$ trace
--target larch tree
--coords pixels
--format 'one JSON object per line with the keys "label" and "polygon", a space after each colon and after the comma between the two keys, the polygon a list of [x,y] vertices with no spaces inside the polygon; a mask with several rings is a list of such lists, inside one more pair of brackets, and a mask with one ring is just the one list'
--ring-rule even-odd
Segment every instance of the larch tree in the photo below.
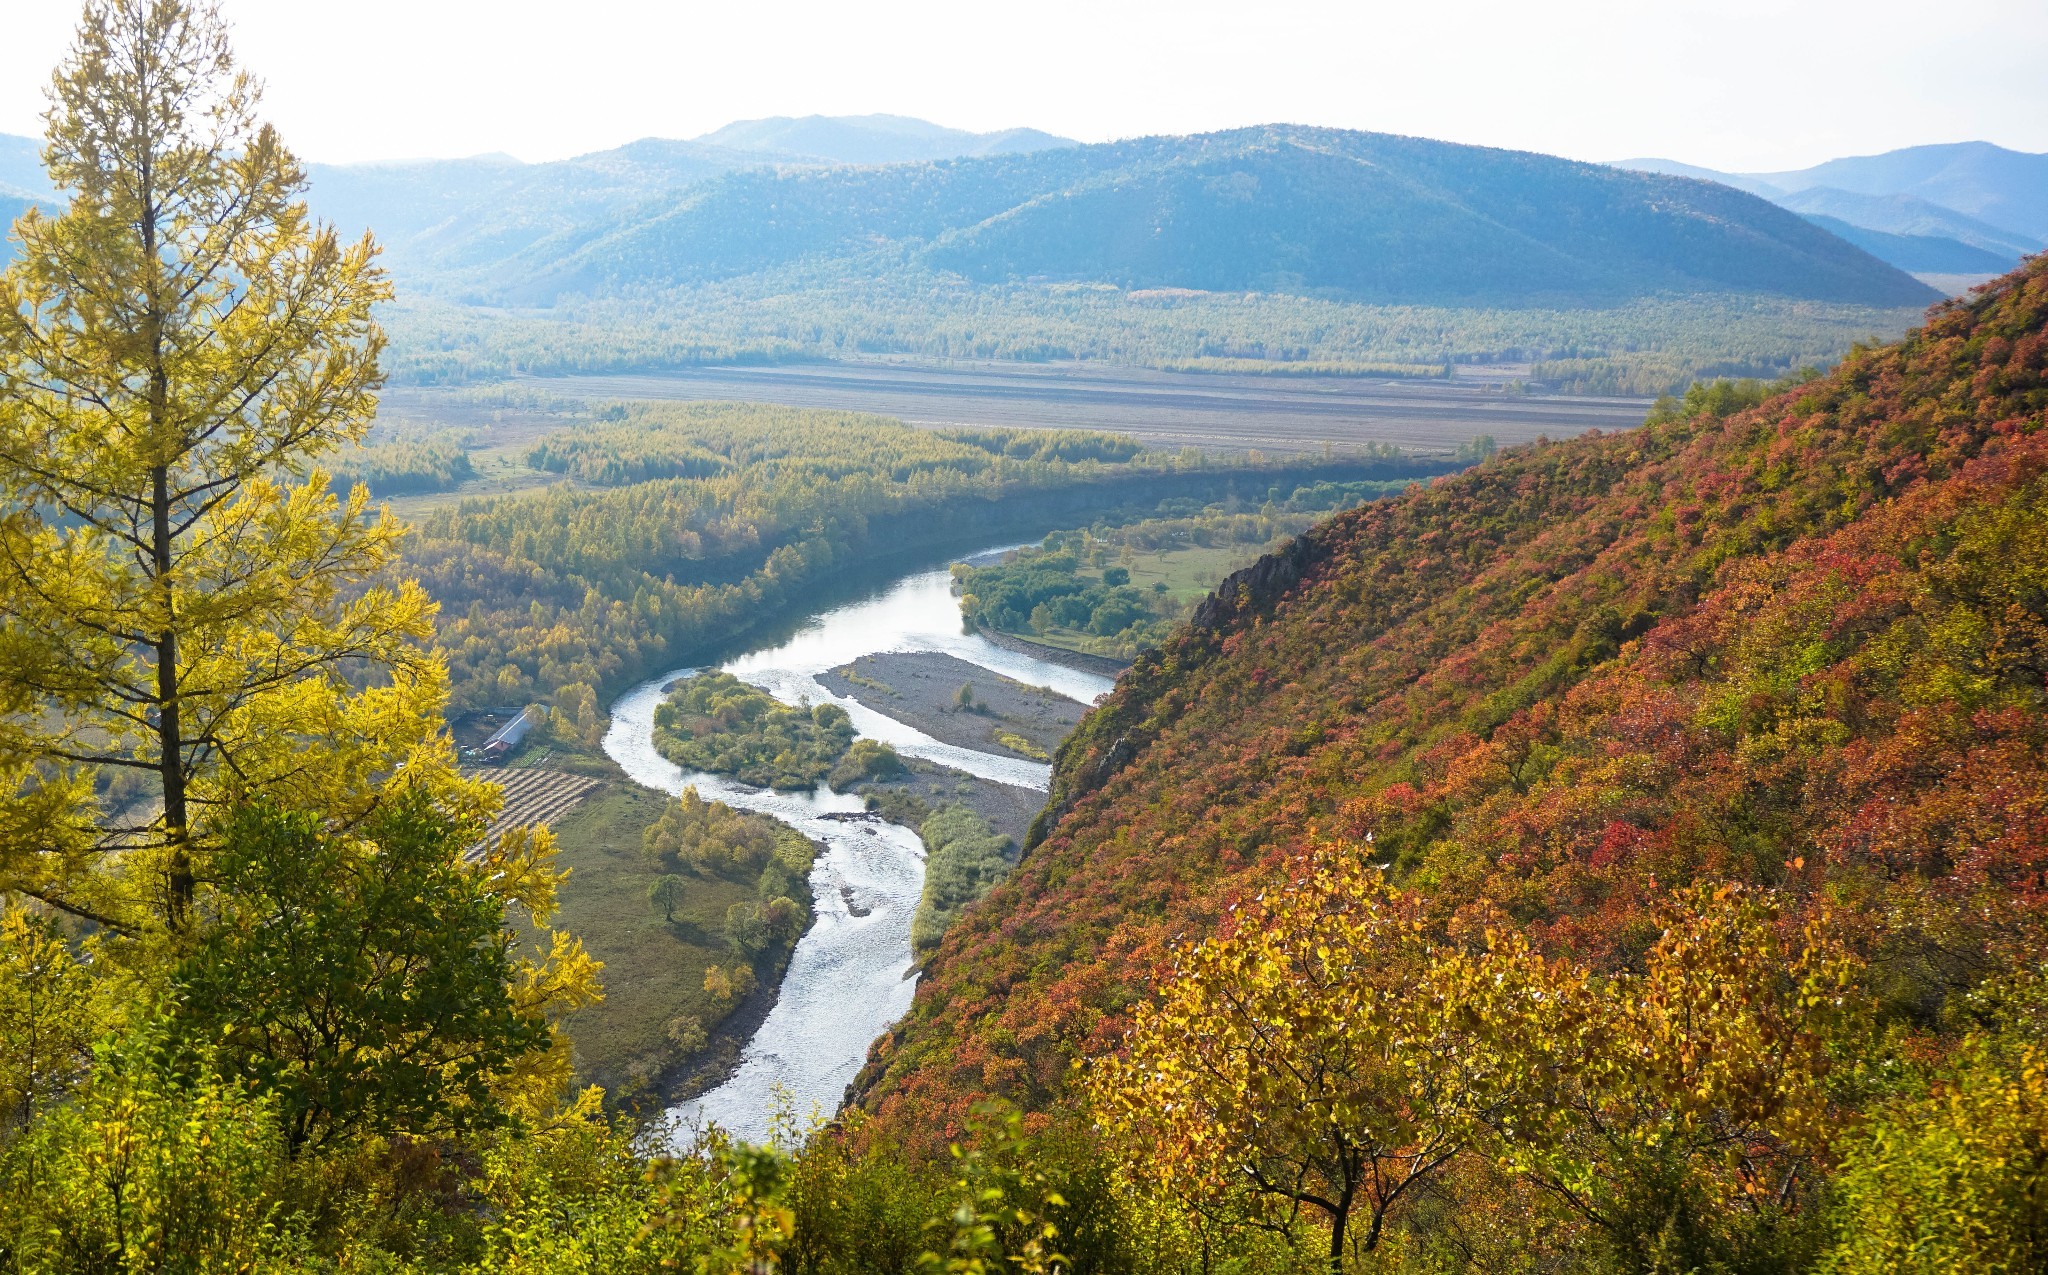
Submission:
{"label": "larch tree", "polygon": [[6,668],[0,764],[10,782],[0,886],[115,925],[183,925],[226,807],[256,795],[349,827],[385,803],[395,785],[430,788],[465,818],[482,812],[483,790],[458,779],[439,725],[446,673],[426,647],[434,608],[415,583],[381,584],[401,530],[370,506],[366,490],[332,494],[318,459],[362,440],[374,410],[382,342],[371,308],[391,293],[369,236],[347,243],[307,213],[304,169],[257,114],[260,87],[234,64],[223,20],[206,0],[88,0],[73,48],[51,84],[44,163],[68,204],[55,216],[32,210],[17,223],[18,257],[0,281],[0,656]]}

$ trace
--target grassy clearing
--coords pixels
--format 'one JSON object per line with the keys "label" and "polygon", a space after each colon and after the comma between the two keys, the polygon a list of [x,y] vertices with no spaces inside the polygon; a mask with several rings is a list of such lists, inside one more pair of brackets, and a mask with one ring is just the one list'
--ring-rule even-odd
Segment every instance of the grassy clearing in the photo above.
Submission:
{"label": "grassy clearing", "polygon": [[[1164,551],[1136,551],[1128,565],[1132,584],[1148,591],[1157,583],[1165,582],[1169,595],[1178,603],[1192,605],[1208,595],[1232,572],[1250,564],[1274,546],[1235,544],[1215,547],[1192,546]],[[1101,571],[1083,571],[1099,579]]]}
{"label": "grassy clearing", "polygon": [[[726,912],[734,904],[755,902],[758,870],[680,874],[686,887],[670,924],[648,900],[649,887],[663,871],[641,851],[645,829],[663,814],[668,797],[617,777],[555,826],[562,864],[572,871],[561,892],[557,925],[577,935],[596,958],[604,962],[605,1001],[573,1014],[567,1025],[576,1050],[579,1080],[601,1084],[626,1101],[651,1092],[670,1092],[691,1079],[691,1071],[718,1065],[724,1052],[716,1033],[709,1049],[686,1056],[668,1037],[668,1025],[679,1017],[693,1017],[710,1026],[727,1012],[704,988],[705,973],[712,965],[733,966],[735,959],[725,933]],[[771,984],[787,961],[788,946],[781,946],[758,959],[763,984]]]}
{"label": "grassy clearing", "polygon": [[[1167,613],[1183,617],[1231,573],[1250,564],[1274,545],[1233,544],[1213,547],[1195,546],[1165,550],[1135,552],[1127,563],[1117,559],[1129,572],[1131,585],[1151,597],[1158,583],[1166,584]],[[1016,636],[1052,647],[1087,654],[1105,654],[1103,639],[1082,629],[1055,625],[1043,629],[1017,632]],[[1075,574],[1092,582],[1101,581],[1103,568],[1081,567]]]}

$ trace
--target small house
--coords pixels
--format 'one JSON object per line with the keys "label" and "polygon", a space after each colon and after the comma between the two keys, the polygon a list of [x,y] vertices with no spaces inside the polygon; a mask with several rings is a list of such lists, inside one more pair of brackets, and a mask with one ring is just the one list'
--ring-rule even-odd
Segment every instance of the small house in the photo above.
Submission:
{"label": "small house", "polygon": [[536,725],[534,708],[529,706],[491,735],[481,747],[480,751],[484,759],[490,761],[503,761],[517,751]]}

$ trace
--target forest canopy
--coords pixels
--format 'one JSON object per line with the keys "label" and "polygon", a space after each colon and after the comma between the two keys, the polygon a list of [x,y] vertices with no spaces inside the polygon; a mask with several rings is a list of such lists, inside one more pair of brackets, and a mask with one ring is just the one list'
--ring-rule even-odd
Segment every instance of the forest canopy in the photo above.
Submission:
{"label": "forest canopy", "polygon": [[584,485],[442,505],[425,513],[404,552],[405,565],[442,605],[436,640],[447,659],[454,702],[466,708],[542,697],[573,710],[565,728],[593,744],[601,728],[594,707],[632,684],[739,638],[828,581],[856,580],[879,555],[978,548],[1014,527],[1034,536],[1082,515],[1125,520],[1155,509],[1162,499],[1212,500],[1323,480],[1396,482],[1440,472],[1454,462],[1405,458],[1384,449],[1282,460],[1145,452],[1124,436],[1080,431],[918,429],[888,418],[765,406],[725,404],[620,404],[592,427],[551,434],[529,450],[531,463],[576,477]]}
{"label": "forest canopy", "polygon": [[1263,293],[1132,293],[1105,286],[1010,284],[974,287],[942,276],[910,276],[867,282],[794,266],[786,271],[648,296],[560,300],[552,309],[483,313],[414,299],[382,315],[394,335],[393,374],[403,382],[426,384],[490,383],[512,376],[636,371],[666,367],[899,354],[941,359],[1078,360],[1192,371],[1441,376],[1457,366],[1532,363],[1531,379],[1556,392],[1648,395],[1682,391],[1696,377],[1780,377],[1802,366],[1832,364],[1859,342],[1894,338],[1919,320],[1922,306],[1870,307],[1751,296],[1701,295],[1658,297],[1592,308],[1389,305]]}

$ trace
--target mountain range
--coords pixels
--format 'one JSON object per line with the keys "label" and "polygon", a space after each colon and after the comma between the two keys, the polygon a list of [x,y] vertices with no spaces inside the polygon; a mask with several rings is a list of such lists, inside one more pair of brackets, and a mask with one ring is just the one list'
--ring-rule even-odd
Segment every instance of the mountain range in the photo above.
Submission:
{"label": "mountain range", "polygon": [[[351,235],[373,227],[401,272],[425,266],[456,268],[500,260],[540,238],[620,217],[633,208],[737,169],[767,165],[869,165],[920,162],[1072,146],[1072,141],[1026,127],[980,134],[892,115],[814,116],[738,121],[693,140],[648,139],[566,160],[531,165],[508,155],[309,166],[317,209]],[[0,134],[0,215],[11,221],[28,201],[50,195],[36,139]]]}
{"label": "mountain range", "polygon": [[[316,210],[350,233],[374,227],[401,282],[473,301],[544,305],[566,295],[685,286],[800,263],[855,275],[914,264],[986,283],[1020,280],[1112,283],[1127,287],[1286,292],[1388,302],[1576,305],[1677,290],[1747,292],[1876,305],[1922,304],[1930,296],[1860,258],[1865,253],[1903,272],[1953,279],[1999,273],[2048,242],[2048,159],[1979,142],[1913,147],[1777,173],[1727,173],[1665,159],[1621,160],[1609,168],[1713,182],[1798,214],[1826,235],[1803,235],[1752,202],[1679,184],[1611,182],[1590,167],[1539,155],[1348,131],[1279,126],[1086,146],[1028,127],[981,134],[893,115],[742,120],[690,140],[649,139],[565,160],[530,165],[508,156],[310,167]],[[50,195],[33,139],[0,135],[0,214],[12,218],[29,199]]]}
{"label": "mountain range", "polygon": [[[1731,175],[1659,159],[1596,166],[1528,153],[1345,130],[1277,126],[1086,145],[1027,128],[978,134],[891,115],[743,120],[692,140],[645,139],[611,150],[535,165],[504,156],[310,167],[314,208],[351,234],[373,227],[406,289],[486,305],[549,306],[567,297],[642,294],[776,271],[825,271],[840,279],[947,273],[978,284],[1087,282],[1124,288],[1277,293],[1394,304],[1575,307],[1671,293],[1753,294],[1875,306],[1923,305],[1937,295],[1906,273],[1965,277],[2001,271],[2041,246],[2047,159],[1974,142],[1838,160],[1796,172]],[[0,214],[47,192],[31,139],[0,138]]]}
{"label": "mountain range", "polygon": [[818,115],[738,121],[694,139],[699,144],[786,161],[865,165],[882,165],[1044,150],[1075,146],[1077,142],[1034,129],[1018,128],[978,134],[899,115],[872,114],[832,117]]}
{"label": "mountain range", "polygon": [[26,199],[48,194],[50,187],[40,159],[41,143],[37,139],[0,133],[0,197]]}
{"label": "mountain range", "polygon": [[[1801,170],[1754,173],[1723,172],[1667,159],[1649,158],[1617,161],[1618,167],[1711,181],[1745,190],[1808,217],[1838,234],[1843,223],[1863,233],[1846,238],[1890,263],[1912,272],[2001,273],[2048,244],[2048,155],[2016,152],[1983,141],[1902,148],[1876,155],[1835,159]],[[1932,261],[1959,263],[1951,265],[1914,264]]]}
{"label": "mountain range", "polygon": [[[312,172],[315,208],[349,230],[374,223],[401,278],[468,302],[548,306],[567,296],[654,292],[784,268],[826,269],[841,277],[938,270],[986,284],[1025,281],[1108,283],[1124,288],[1279,292],[1393,303],[1579,305],[1666,293],[1753,293],[1880,306],[1925,305],[1935,294],[1856,247],[1744,192],[1532,154],[1368,133],[1283,126],[882,165],[783,163],[715,142],[817,148],[831,121],[793,120],[736,125],[694,142],[650,140],[553,164],[527,165],[494,156],[442,163],[319,167]],[[909,131],[916,144],[1000,146],[991,136]]]}
{"label": "mountain range", "polygon": [[1751,291],[1874,304],[1912,304],[1922,292],[1865,256],[1742,193],[1647,177],[1613,178],[1613,171],[1533,154],[1342,130],[1268,127],[1189,137],[1156,138],[923,166],[852,170],[735,172],[709,184],[669,209],[516,267],[535,295],[620,287],[630,281],[680,284],[888,247],[983,284],[1029,279],[1115,283],[1121,287],[1331,294],[1382,302],[1491,304],[1623,297],[1665,290]]}

